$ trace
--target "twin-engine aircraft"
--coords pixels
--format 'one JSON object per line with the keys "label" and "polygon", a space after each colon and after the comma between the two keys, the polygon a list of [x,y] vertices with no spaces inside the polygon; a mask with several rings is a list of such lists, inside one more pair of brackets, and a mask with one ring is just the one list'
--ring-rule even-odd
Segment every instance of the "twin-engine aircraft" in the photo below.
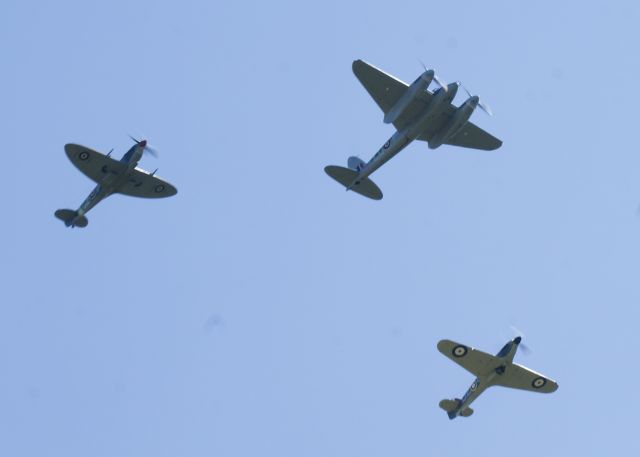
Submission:
{"label": "twin-engine aircraft", "polygon": [[514,357],[521,342],[521,337],[519,336],[509,342],[494,356],[476,349],[448,340],[441,340],[437,346],[440,352],[476,376],[476,379],[461,399],[444,399],[439,404],[440,408],[446,411],[449,418],[453,419],[458,416],[467,417],[473,414],[473,410],[468,406],[486,389],[494,385],[545,393],[554,392],[559,387],[556,382],[541,374],[513,362]]}
{"label": "twin-engine aircraft", "polygon": [[137,140],[132,138],[136,143],[119,161],[111,158],[111,152],[105,155],[86,147],[75,144],[65,144],[65,152],[73,164],[83,173],[97,184],[93,190],[76,211],[69,209],[60,209],[55,212],[55,216],[63,221],[67,227],[87,227],[88,221],[85,214],[103,199],[114,193],[145,198],[162,198],[172,196],[177,193],[177,188],[155,176],[156,171],[150,173],[137,167],[144,152],[149,152],[153,154],[153,150],[147,144],[146,140]]}
{"label": "twin-engine aircraft", "polygon": [[[328,166],[324,168],[327,174],[350,190],[375,200],[381,200],[383,195],[378,186],[368,178],[371,174],[414,140],[427,141],[430,149],[435,149],[444,144],[484,150],[493,150],[502,146],[502,141],[468,121],[477,106],[491,115],[491,112],[478,96],[468,93],[469,97],[460,107],[453,106],[452,102],[461,84],[457,82],[446,85],[439,80],[433,70],[426,70],[410,85],[361,60],[355,60],[353,64],[353,72],[384,113],[384,122],[393,124],[397,131],[378,151],[368,163],[354,156],[348,158],[348,168],[337,166]],[[441,87],[432,92],[428,88],[433,80]]]}

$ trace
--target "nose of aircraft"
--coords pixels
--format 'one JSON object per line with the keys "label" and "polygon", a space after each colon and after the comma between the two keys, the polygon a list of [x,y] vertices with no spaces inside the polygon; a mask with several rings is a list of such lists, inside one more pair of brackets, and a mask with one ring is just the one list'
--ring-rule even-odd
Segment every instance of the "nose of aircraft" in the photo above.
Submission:
{"label": "nose of aircraft", "polygon": [[517,336],[513,341],[516,345],[520,344],[522,338],[521,336]]}
{"label": "nose of aircraft", "polygon": [[146,147],[147,143],[147,141],[146,140],[143,140],[139,141],[138,145],[144,149]]}
{"label": "nose of aircraft", "polygon": [[434,70],[430,69],[429,70],[425,70],[422,76],[425,79],[429,79],[429,80],[433,79],[435,72],[434,74]]}
{"label": "nose of aircraft", "polygon": [[452,100],[455,96],[457,93],[459,86],[460,88],[460,83],[458,82],[454,82],[447,85],[447,91],[448,97]]}

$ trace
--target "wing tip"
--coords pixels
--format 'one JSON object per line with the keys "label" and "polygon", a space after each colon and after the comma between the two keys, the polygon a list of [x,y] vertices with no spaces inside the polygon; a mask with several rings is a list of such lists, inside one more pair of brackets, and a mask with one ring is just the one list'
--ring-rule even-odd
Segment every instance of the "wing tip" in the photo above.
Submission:
{"label": "wing tip", "polygon": [[437,344],[437,348],[441,353],[446,354],[446,350],[447,350],[446,346],[451,343],[451,341],[447,339],[441,339]]}

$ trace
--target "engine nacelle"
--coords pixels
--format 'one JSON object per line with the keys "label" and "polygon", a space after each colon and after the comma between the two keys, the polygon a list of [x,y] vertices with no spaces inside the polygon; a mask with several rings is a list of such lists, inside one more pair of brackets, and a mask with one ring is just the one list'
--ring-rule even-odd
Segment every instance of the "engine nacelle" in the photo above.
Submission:
{"label": "engine nacelle", "polygon": [[430,149],[436,149],[444,143],[451,137],[455,135],[458,131],[469,119],[478,105],[478,96],[472,96],[464,104],[457,108],[445,126],[431,138],[428,144]]}
{"label": "engine nacelle", "polygon": [[411,84],[407,90],[389,111],[384,115],[384,122],[388,124],[393,123],[401,116],[422,91],[426,89],[433,80],[435,75],[433,70],[428,70],[423,73]]}

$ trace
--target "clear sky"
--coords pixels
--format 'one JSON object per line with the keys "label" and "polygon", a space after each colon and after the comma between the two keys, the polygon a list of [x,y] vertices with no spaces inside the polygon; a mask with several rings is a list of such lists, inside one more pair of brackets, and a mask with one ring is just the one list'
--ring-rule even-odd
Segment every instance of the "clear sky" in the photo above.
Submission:
{"label": "clear sky", "polygon": [[[150,2],[34,2],[5,0],[0,16],[0,121],[3,147],[0,350],[0,456],[128,456],[307,457],[638,455],[637,339],[640,253],[640,158],[637,145],[639,7],[636,2],[390,1]],[[504,141],[502,149],[486,152],[444,146],[434,151],[415,142],[372,176],[386,195],[379,203],[345,191],[322,172],[325,164],[345,165],[349,154],[368,160],[394,131],[351,72],[351,62],[360,57],[408,82],[422,71],[420,59],[447,81],[460,80],[492,106],[493,119],[478,111],[471,119]],[[91,210],[87,229],[68,229],[52,215],[57,208],[77,208],[94,185],[66,159],[62,146],[73,141],[120,157],[131,145],[128,134],[146,137],[162,154],[140,163],[177,186],[176,198],[150,201],[114,195]],[[476,401],[472,418],[449,421],[437,402],[463,394],[473,377],[438,353],[436,341],[447,337],[494,353],[511,337],[510,324],[522,330],[534,354],[516,360],[557,380],[561,388],[549,396],[494,387]]]}

